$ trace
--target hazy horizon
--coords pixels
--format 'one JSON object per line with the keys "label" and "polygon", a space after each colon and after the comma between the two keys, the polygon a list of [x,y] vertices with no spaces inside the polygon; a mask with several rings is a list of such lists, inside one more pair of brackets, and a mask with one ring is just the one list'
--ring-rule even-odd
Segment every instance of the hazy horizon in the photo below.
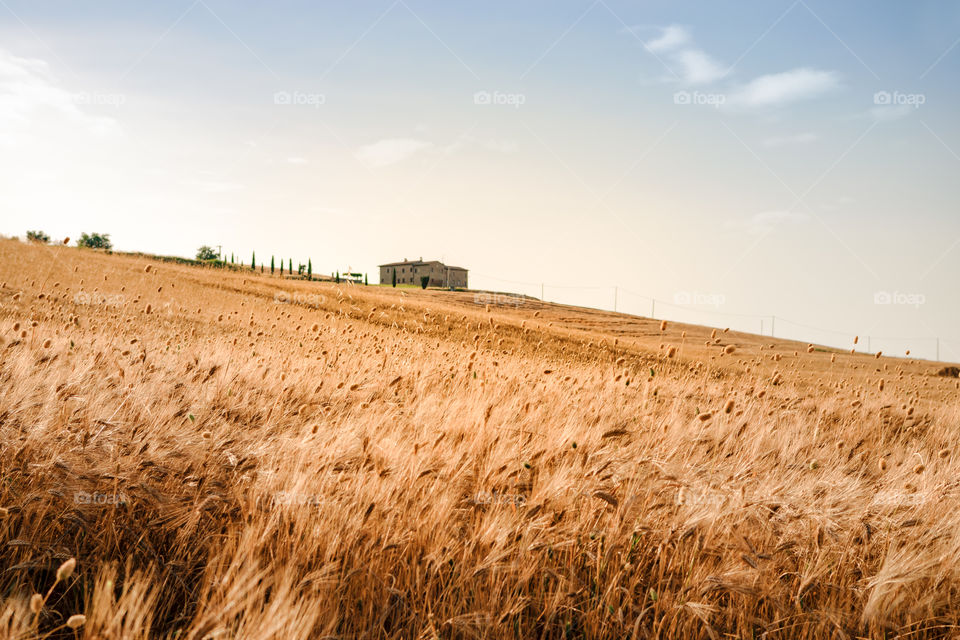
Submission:
{"label": "hazy horizon", "polygon": [[746,2],[734,9],[709,3],[542,2],[463,5],[401,0],[343,5],[290,2],[272,6],[194,0],[156,5],[0,2],[0,186],[1,234],[22,236],[30,228],[59,238],[97,231],[111,234],[116,249],[191,256],[201,244],[218,245],[244,262],[280,257],[311,263],[316,274],[352,268],[376,278],[378,263],[423,256],[468,268],[471,287],[539,296],[542,282],[546,300],[610,309],[631,313],[648,315],[656,297],[657,316],[757,332],[776,315],[777,336],[848,347],[851,335],[873,336],[872,349],[933,358],[939,336],[941,360],[960,360],[959,304],[951,277],[960,271],[960,221],[953,178],[960,167],[956,82],[960,61],[960,7],[927,2],[881,7],[869,2]]}

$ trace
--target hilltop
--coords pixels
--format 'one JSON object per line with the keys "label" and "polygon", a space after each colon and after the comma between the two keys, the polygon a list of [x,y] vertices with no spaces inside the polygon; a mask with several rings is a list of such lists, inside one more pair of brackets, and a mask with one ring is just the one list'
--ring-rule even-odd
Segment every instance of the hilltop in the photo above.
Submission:
{"label": "hilltop", "polygon": [[[957,480],[958,380],[935,375],[941,364],[856,354],[764,337],[520,299],[503,304],[473,293],[307,282],[0,239],[0,541],[3,633],[24,638],[60,632],[68,615],[84,614],[84,637],[443,637],[718,637],[941,636],[957,625],[960,547]],[[56,569],[73,557],[76,568],[60,581]],[[30,597],[49,593],[35,616]]]}

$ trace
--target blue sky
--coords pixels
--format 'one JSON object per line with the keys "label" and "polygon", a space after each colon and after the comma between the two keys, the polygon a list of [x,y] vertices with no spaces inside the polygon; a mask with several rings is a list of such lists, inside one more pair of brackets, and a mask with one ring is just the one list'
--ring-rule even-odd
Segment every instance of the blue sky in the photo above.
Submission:
{"label": "blue sky", "polygon": [[251,252],[313,261],[316,271],[359,270],[375,274],[375,264],[407,257],[439,258],[470,268],[472,286],[538,295],[544,281],[548,299],[610,308],[616,285],[619,310],[649,314],[651,296],[661,301],[657,315],[755,331],[778,315],[777,334],[844,346],[853,334],[878,336],[872,347],[933,357],[936,335],[944,359],[960,360],[956,275],[960,270],[960,221],[955,177],[960,166],[957,82],[960,60],[960,5],[940,2],[530,2],[445,3],[424,1],[231,3],[206,0],[158,3],[100,2],[3,2],[0,12],[0,233],[22,235],[27,226],[74,237],[82,230],[110,232],[118,248],[191,255],[200,244],[217,244],[248,259]]}

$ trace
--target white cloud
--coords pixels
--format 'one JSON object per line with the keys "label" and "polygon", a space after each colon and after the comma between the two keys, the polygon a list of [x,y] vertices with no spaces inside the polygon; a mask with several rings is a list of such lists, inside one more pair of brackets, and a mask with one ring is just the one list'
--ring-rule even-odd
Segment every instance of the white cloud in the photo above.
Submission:
{"label": "white cloud", "polygon": [[772,147],[809,144],[819,139],[818,134],[807,132],[797,134],[768,137],[763,142],[763,146]]}
{"label": "white cloud", "polygon": [[790,71],[760,76],[733,93],[728,103],[746,107],[759,107],[774,106],[811,98],[836,88],[840,85],[840,77],[836,71],[824,71],[807,68],[799,68]]}
{"label": "white cloud", "polygon": [[663,28],[659,37],[651,41],[646,43],[647,49],[655,53],[663,52],[675,49],[690,42],[691,38],[689,31],[684,26],[674,24]]}
{"label": "white cloud", "polygon": [[721,79],[727,74],[728,70],[703,51],[695,49],[687,49],[670,56],[679,67],[683,81],[689,84],[708,84]]}
{"label": "white cloud", "polygon": [[433,146],[431,142],[410,138],[394,138],[381,140],[371,144],[360,147],[354,154],[358,160],[372,167],[381,167],[397,163],[407,159],[422,150]]}
{"label": "white cloud", "polygon": [[[662,80],[669,82],[681,81],[686,84],[707,84],[718,81],[727,75],[728,69],[705,52],[693,46],[693,39],[688,29],[682,25],[672,24],[665,27],[659,27],[660,35],[645,45],[648,51],[655,55],[665,55],[673,75]],[[635,34],[634,28],[628,32]]]}
{"label": "white cloud", "polygon": [[115,119],[88,114],[81,106],[90,101],[92,95],[85,93],[73,93],[60,86],[50,73],[49,67],[44,60],[17,57],[0,48],[0,141],[8,144],[29,143],[31,134],[48,132],[50,126],[58,124],[66,125],[73,129],[95,134],[104,134],[116,129]]}
{"label": "white cloud", "polygon": [[758,213],[746,219],[729,220],[725,223],[727,227],[755,235],[759,235],[771,232],[774,228],[787,224],[795,224],[805,222],[808,218],[807,214],[783,210],[774,210]]}
{"label": "white cloud", "polygon": [[17,57],[4,50],[0,50],[0,77],[5,78],[17,78],[27,81],[37,77],[49,78],[49,66],[44,60],[21,58]]}

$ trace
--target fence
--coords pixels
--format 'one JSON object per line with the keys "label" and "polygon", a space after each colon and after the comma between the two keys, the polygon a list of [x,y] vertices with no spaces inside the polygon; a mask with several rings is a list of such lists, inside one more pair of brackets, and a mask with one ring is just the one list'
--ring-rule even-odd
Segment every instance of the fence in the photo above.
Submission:
{"label": "fence", "polygon": [[834,330],[796,322],[780,316],[732,313],[708,308],[721,306],[724,301],[719,294],[677,293],[673,301],[654,298],[622,287],[610,285],[582,286],[524,282],[471,272],[472,287],[502,290],[501,286],[477,287],[477,281],[490,281],[510,285],[514,293],[522,294],[548,302],[626,313],[639,316],[718,328],[730,328],[738,331],[846,349],[855,348],[860,353],[875,353],[879,351],[893,357],[904,357],[909,350],[909,357],[937,361],[943,356],[952,361],[960,361],[959,346],[935,336],[901,337],[860,335],[857,346],[853,344],[855,333]]}

